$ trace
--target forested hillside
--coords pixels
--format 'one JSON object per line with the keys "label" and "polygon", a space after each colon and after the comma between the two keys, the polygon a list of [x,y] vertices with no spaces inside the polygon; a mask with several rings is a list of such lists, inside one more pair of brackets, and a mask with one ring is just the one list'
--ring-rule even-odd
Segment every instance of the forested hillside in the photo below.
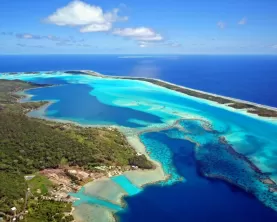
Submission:
{"label": "forested hillside", "polygon": [[[123,166],[136,163],[142,168],[151,168],[151,163],[146,159],[137,161],[136,153],[128,143],[123,135],[118,130],[109,128],[88,128],[78,127],[71,124],[64,125],[60,123],[56,123],[30,118],[25,115],[26,112],[39,107],[46,102],[40,102],[18,103],[20,96],[14,94],[15,91],[38,87],[30,83],[23,82],[19,80],[12,81],[0,80],[0,183],[0,213],[9,214],[11,206],[16,206],[18,210],[22,210],[24,203],[23,199],[25,195],[28,185],[24,178],[24,175],[31,174],[44,169],[51,168],[57,168],[62,164],[81,167],[88,170],[92,169],[96,166]],[[57,203],[46,202],[43,206],[39,201],[31,210],[38,213],[37,207],[41,208],[46,204],[54,214],[62,214],[64,208]],[[37,215],[37,221],[61,221],[56,219],[50,220],[41,215]],[[44,211],[48,209],[43,209],[43,214],[48,214]],[[56,217],[62,218],[60,215]]]}

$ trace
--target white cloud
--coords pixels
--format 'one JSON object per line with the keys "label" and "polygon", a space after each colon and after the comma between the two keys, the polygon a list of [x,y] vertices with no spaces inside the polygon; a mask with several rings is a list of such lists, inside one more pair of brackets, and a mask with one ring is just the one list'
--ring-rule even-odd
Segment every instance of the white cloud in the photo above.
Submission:
{"label": "white cloud", "polygon": [[240,25],[245,25],[247,22],[247,18],[245,17],[241,19],[238,23]]}
{"label": "white cloud", "polygon": [[140,27],[136,28],[131,28],[115,29],[113,32],[114,35],[118,35],[120,36],[132,38],[141,41],[162,41],[163,39],[163,37],[159,34],[155,32],[151,29],[146,27]]}
{"label": "white cloud", "polygon": [[226,23],[222,21],[219,21],[217,24],[217,25],[220,29],[224,29],[226,27]]}
{"label": "white cloud", "polygon": [[128,17],[126,16],[120,17],[122,16],[118,16],[119,10],[119,8],[116,8],[114,9],[110,12],[105,13],[104,16],[105,20],[108,22],[124,21],[127,21],[128,19]]}
{"label": "white cloud", "polygon": [[59,26],[81,26],[80,32],[90,32],[107,31],[111,29],[113,22],[120,21],[124,21],[128,20],[128,17],[122,17],[118,16],[119,9],[116,8],[109,12],[104,12],[101,7],[88,4],[79,0],[75,0],[63,7],[58,9],[51,15],[46,18],[45,21]]}
{"label": "white cloud", "polygon": [[85,26],[79,30],[81,31],[79,32],[94,32],[109,31],[111,29],[112,25],[111,23],[105,23],[101,24],[93,24],[86,26]]}
{"label": "white cloud", "polygon": [[62,8],[57,9],[55,13],[51,15],[47,18],[47,21],[54,24],[62,26],[69,25],[71,26],[86,25],[94,23],[101,23],[105,22],[104,14],[102,9],[99,7],[87,4],[81,1],[76,0],[70,3],[66,6]]}

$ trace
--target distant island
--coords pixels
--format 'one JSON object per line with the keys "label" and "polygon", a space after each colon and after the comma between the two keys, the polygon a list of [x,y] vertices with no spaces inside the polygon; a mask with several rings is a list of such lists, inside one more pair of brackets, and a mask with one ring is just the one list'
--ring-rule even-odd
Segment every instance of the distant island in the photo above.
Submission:
{"label": "distant island", "polygon": [[250,102],[223,96],[210,93],[185,87],[177,85],[158,79],[139,77],[117,76],[113,76],[103,75],[96,72],[83,70],[85,71],[65,71],[65,73],[78,74],[85,74],[104,78],[106,77],[111,78],[122,79],[137,80],[144,81],[155,84],[159,86],[163,87],[191,96],[203,99],[225,105],[225,106],[240,110],[246,110],[246,112],[257,115],[263,117],[277,117],[277,108],[267,106]]}

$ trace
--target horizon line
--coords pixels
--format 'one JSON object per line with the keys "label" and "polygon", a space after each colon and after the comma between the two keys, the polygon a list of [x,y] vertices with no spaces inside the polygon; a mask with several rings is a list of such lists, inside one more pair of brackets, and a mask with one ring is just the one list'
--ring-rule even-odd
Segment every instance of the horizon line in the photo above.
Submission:
{"label": "horizon line", "polygon": [[260,53],[254,53],[250,54],[246,53],[247,54],[235,53],[223,53],[215,54],[201,53],[197,54],[189,53],[181,53],[171,54],[151,53],[146,54],[138,53],[128,53],[124,54],[120,53],[119,54],[113,53],[98,53],[100,54],[94,53],[90,53],[92,54],[87,53],[81,54],[83,53],[72,53],[62,54],[56,53],[32,54],[22,54],[11,53],[7,54],[0,54],[0,56],[30,56],[37,55],[41,56],[54,55],[65,55],[63,56],[70,55],[104,55],[109,55],[128,56],[183,56],[181,55],[192,56],[216,56],[220,55],[225,56],[242,56],[246,55],[251,56],[277,56],[277,53],[268,53],[264,54]]}

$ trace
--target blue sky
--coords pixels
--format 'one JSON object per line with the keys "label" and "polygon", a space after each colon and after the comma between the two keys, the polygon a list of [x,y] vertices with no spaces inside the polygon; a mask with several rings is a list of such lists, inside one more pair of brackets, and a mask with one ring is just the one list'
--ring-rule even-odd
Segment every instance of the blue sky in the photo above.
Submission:
{"label": "blue sky", "polygon": [[157,54],[277,54],[277,0],[272,0],[184,0],[73,0],[0,0],[0,54]]}

